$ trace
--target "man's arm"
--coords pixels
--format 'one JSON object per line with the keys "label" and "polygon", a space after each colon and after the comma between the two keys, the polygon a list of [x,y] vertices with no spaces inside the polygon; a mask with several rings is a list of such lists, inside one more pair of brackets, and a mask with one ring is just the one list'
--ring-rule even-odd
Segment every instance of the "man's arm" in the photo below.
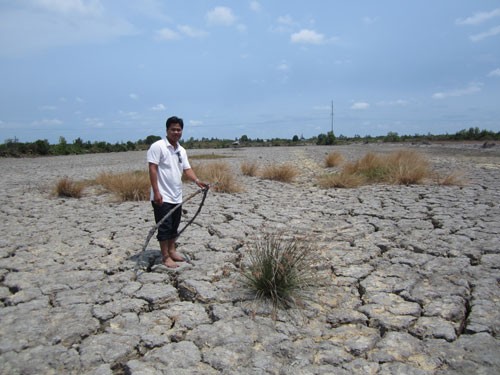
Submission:
{"label": "man's arm", "polygon": [[158,186],[158,165],[153,163],[149,162],[149,176],[151,185],[153,192],[154,197],[153,199],[155,204],[160,205],[162,205],[163,201],[163,199],[160,193]]}
{"label": "man's arm", "polygon": [[192,168],[188,169],[185,169],[184,172],[188,178],[194,182],[201,188],[206,188],[207,186],[207,184],[200,181],[197,177],[195,173]]}

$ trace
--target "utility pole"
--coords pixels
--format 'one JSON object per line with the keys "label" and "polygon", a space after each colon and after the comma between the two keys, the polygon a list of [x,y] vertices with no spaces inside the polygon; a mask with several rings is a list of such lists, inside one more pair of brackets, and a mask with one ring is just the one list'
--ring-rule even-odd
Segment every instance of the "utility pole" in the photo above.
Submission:
{"label": "utility pole", "polygon": [[331,102],[331,130],[333,136],[334,126],[334,118],[333,103],[333,99]]}

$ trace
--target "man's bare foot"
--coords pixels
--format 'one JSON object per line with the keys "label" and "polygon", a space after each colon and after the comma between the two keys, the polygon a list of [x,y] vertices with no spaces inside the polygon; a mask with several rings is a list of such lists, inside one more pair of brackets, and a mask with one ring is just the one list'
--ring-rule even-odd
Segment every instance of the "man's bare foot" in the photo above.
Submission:
{"label": "man's bare foot", "polygon": [[167,257],[163,262],[164,265],[169,268],[178,268],[179,266],[171,257]]}
{"label": "man's bare foot", "polygon": [[172,253],[171,252],[169,257],[174,261],[177,262],[185,262],[186,260],[182,255],[176,252]]}

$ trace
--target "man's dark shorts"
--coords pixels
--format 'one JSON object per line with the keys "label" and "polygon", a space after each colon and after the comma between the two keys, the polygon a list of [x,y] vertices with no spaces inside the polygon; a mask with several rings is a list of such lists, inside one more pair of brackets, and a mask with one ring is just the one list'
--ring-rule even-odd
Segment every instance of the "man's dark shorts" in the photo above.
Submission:
{"label": "man's dark shorts", "polygon": [[[163,241],[177,238],[178,232],[178,228],[180,224],[182,211],[182,206],[179,206],[160,226],[158,229],[157,236],[158,241]],[[155,222],[157,223],[174,208],[178,204],[166,203],[164,202],[160,207],[153,202],[151,202],[154,210]]]}

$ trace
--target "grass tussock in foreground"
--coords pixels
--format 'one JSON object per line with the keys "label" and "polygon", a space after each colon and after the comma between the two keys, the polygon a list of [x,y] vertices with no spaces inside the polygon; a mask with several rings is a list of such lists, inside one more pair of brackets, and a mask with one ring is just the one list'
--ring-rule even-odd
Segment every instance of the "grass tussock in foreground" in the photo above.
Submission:
{"label": "grass tussock in foreground", "polygon": [[400,185],[420,184],[425,180],[431,177],[430,165],[426,158],[417,152],[411,151],[399,151],[384,155],[380,155],[372,153],[368,153],[357,161],[345,164],[339,174],[326,175],[318,177],[318,185],[324,188],[330,188],[334,187],[343,188],[351,188],[366,184],[379,183],[386,183]]}
{"label": "grass tussock in foreground", "polygon": [[292,182],[298,174],[298,172],[294,166],[290,164],[284,164],[279,165],[275,164],[264,167],[261,173],[260,178],[264,179],[282,182],[288,182],[286,183]]}
{"label": "grass tussock in foreground", "polygon": [[83,191],[86,185],[85,183],[81,182],[74,181],[66,177],[64,177],[56,182],[54,189],[54,195],[58,197],[77,198],[81,198],[83,194]]}
{"label": "grass tussock in foreground", "polygon": [[242,187],[235,181],[234,175],[229,164],[225,162],[211,162],[202,165],[192,166],[193,169],[200,180],[209,183],[211,186],[211,190],[222,193],[237,193],[243,191]]}
{"label": "grass tussock in foreground", "polygon": [[282,233],[276,234],[266,234],[251,247],[248,253],[249,258],[246,266],[242,267],[242,274],[245,285],[255,296],[257,301],[268,302],[272,305],[274,313],[279,308],[299,307],[304,299],[309,299],[311,290],[318,283],[313,266],[315,258],[315,252],[311,244],[314,242],[292,236],[286,236]]}
{"label": "grass tussock in foreground", "polygon": [[98,175],[95,181],[97,185],[101,185],[106,190],[112,193],[118,197],[120,201],[142,201],[149,200],[150,194],[150,184],[148,171],[130,171],[132,172],[127,172],[115,174],[105,172]]}

